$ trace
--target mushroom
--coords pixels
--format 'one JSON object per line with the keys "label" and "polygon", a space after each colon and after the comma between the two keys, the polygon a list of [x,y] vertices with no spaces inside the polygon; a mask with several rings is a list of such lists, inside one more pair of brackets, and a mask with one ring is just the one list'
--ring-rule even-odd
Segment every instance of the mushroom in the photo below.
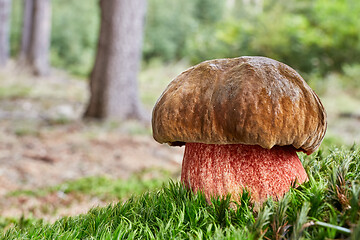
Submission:
{"label": "mushroom", "polygon": [[183,184],[195,192],[201,190],[209,201],[212,196],[222,196],[232,193],[232,199],[236,201],[244,188],[251,192],[252,201],[262,203],[269,196],[279,200],[294,184],[300,184],[309,180],[296,152],[301,151],[311,155],[319,146],[325,134],[327,125],[325,110],[319,98],[296,71],[283,63],[264,57],[241,57],[230,59],[218,59],[206,61],[188,69],[171,81],[156,103],[152,115],[153,138],[160,143],[167,143],[172,146],[185,146],[181,177]]}

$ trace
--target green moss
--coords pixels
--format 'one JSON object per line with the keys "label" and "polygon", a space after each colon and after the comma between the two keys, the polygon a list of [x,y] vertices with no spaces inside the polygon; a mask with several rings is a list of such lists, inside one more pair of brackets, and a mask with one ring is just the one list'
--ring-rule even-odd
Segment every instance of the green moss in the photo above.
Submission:
{"label": "green moss", "polygon": [[9,86],[1,87],[0,88],[0,99],[15,98],[24,98],[29,96],[31,91],[31,88],[26,86],[10,85]]}
{"label": "green moss", "polygon": [[[211,205],[207,204],[204,195],[200,193],[194,195],[178,183],[171,182],[165,186],[139,195],[135,195],[123,203],[113,204],[103,208],[95,208],[85,214],[74,217],[63,218],[52,224],[34,221],[30,224],[20,225],[17,221],[13,227],[2,233],[2,239],[257,239],[261,238],[274,239],[338,239],[349,238],[355,239],[359,236],[360,210],[359,204],[360,190],[360,149],[354,146],[350,148],[333,148],[328,151],[319,151],[311,156],[300,155],[309,176],[309,181],[297,188],[292,190],[280,201],[267,200],[259,211],[254,211],[251,203],[249,194],[245,192],[241,197],[241,204],[231,203],[229,196],[223,199],[213,199]],[[118,192],[111,179],[85,179],[66,186],[64,191],[77,191],[100,195],[106,192]],[[134,190],[137,183],[133,182],[129,187]]]}

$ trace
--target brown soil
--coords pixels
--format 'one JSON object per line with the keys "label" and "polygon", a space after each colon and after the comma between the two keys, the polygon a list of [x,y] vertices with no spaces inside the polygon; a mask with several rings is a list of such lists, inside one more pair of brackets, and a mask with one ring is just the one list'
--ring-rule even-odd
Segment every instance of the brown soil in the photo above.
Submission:
{"label": "brown soil", "polygon": [[135,172],[150,168],[159,168],[168,170],[175,179],[179,176],[182,158],[182,148],[173,148],[159,144],[152,139],[149,126],[144,126],[135,122],[84,122],[81,118],[87,97],[87,82],[70,78],[63,73],[54,71],[51,77],[35,78],[22,73],[15,73],[13,67],[0,72],[0,171],[0,216],[18,218],[23,214],[52,220],[62,216],[82,213],[94,206],[108,204],[94,197],[57,193],[41,197],[7,197],[8,192],[21,189],[34,189],[58,184],[65,181],[90,176],[105,175],[109,177],[126,179]]}
{"label": "brown soil", "polygon": [[1,140],[0,151],[0,178],[3,184],[0,187],[0,194],[5,194],[10,191],[27,188],[37,188],[57,184],[66,180],[74,179],[87,176],[104,175],[116,178],[127,178],[133,173],[150,167],[165,168],[171,171],[178,171],[182,159],[182,154],[180,148],[172,148],[157,143],[149,136],[130,136],[122,134],[118,132],[105,132],[98,136],[86,136],[85,131],[86,126],[82,123],[75,123],[51,129],[44,133],[40,130],[39,135],[22,136],[18,136],[9,131],[9,127],[2,128],[1,132],[7,137]]}

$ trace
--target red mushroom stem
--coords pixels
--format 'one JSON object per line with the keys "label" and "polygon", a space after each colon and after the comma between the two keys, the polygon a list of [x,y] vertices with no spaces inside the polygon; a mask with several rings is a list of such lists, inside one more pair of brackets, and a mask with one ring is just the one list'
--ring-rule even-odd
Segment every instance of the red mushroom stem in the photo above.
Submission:
{"label": "red mushroom stem", "polygon": [[203,191],[209,201],[211,196],[224,196],[231,192],[233,200],[237,200],[243,188],[249,189],[253,201],[262,203],[269,195],[278,200],[284,195],[295,182],[300,184],[304,182],[308,179],[307,175],[297,155],[295,147],[289,146],[276,146],[271,149],[265,149],[259,146],[255,145],[233,144],[223,145],[196,143],[186,143],[182,168],[181,181],[195,192],[199,190]]}

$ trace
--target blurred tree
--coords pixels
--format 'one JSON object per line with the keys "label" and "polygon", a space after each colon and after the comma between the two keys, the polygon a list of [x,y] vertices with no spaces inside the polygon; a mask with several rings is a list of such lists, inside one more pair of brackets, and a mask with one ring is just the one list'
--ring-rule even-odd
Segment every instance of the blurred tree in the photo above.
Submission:
{"label": "blurred tree", "polygon": [[100,33],[95,64],[90,77],[90,85],[91,95],[89,104],[84,117],[89,117],[102,119],[107,118],[115,118],[123,120],[132,118],[143,120],[144,116],[138,95],[137,76],[139,69],[141,57],[142,40],[144,21],[146,10],[146,0],[100,0],[101,18]]}
{"label": "blurred tree", "polygon": [[9,26],[11,7],[11,0],[0,0],[0,66],[4,66],[6,63],[9,57]]}
{"label": "blurred tree", "polygon": [[50,68],[49,63],[50,31],[51,33],[51,0],[24,0],[24,10],[23,25],[21,46],[20,59],[19,58],[20,64],[30,68],[31,72],[32,72],[36,75],[44,75],[48,74]]}
{"label": "blurred tree", "polygon": [[[227,0],[223,1],[213,0],[148,0],[145,36],[143,50],[143,58],[145,62],[173,62],[181,59],[188,60],[194,64],[206,59],[228,57],[234,57],[244,55],[264,55],[287,63],[303,73],[325,75],[332,71],[342,71],[344,65],[359,64],[360,48],[360,20],[358,16],[360,11],[360,0],[334,0],[330,1],[318,0]],[[56,67],[65,69],[73,74],[86,76],[92,68],[96,49],[100,12],[97,4],[99,0],[54,0],[52,4],[51,64]],[[22,20],[23,0],[12,0],[12,6],[10,34],[10,51],[13,56],[19,52],[19,40],[21,36],[20,20]],[[27,3],[35,0],[26,0]]]}

